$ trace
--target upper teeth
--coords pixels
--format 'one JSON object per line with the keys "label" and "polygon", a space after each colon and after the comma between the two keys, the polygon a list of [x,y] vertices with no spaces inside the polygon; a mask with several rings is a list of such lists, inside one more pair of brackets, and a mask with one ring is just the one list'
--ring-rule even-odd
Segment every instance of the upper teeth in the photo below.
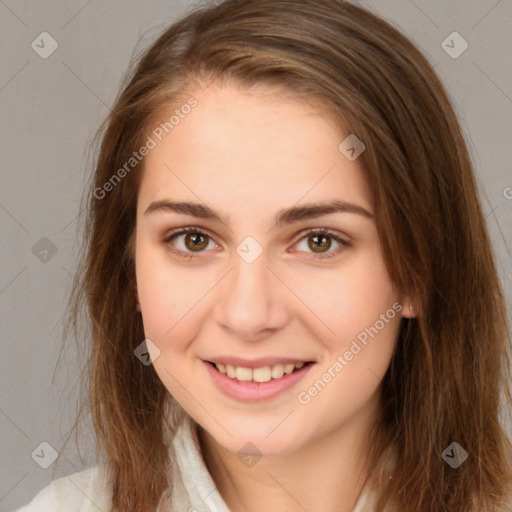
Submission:
{"label": "upper teeth", "polygon": [[253,381],[262,383],[270,381],[272,378],[277,379],[283,377],[283,375],[292,373],[295,369],[299,369],[303,367],[304,363],[298,363],[280,364],[255,368],[238,367],[229,364],[225,365],[220,363],[215,363],[216,368],[222,373],[227,375],[229,378],[241,381]]}

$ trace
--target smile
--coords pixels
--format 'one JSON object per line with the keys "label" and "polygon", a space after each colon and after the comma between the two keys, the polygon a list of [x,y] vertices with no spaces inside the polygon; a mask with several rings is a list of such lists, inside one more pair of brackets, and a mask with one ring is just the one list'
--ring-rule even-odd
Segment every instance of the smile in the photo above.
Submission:
{"label": "smile", "polygon": [[265,366],[257,368],[250,368],[230,365],[230,364],[225,365],[220,363],[214,363],[217,370],[221,373],[226,375],[231,379],[243,382],[247,382],[252,381],[262,383],[268,382],[274,379],[281,379],[282,377],[302,368],[305,364],[301,361],[300,363],[278,364],[270,366]]}
{"label": "smile", "polygon": [[249,368],[245,366],[236,366],[227,362],[219,363],[203,360],[203,364],[215,387],[225,395],[238,401],[249,402],[256,402],[275,398],[297,385],[316,364],[315,362],[298,362],[290,363],[282,362]]}

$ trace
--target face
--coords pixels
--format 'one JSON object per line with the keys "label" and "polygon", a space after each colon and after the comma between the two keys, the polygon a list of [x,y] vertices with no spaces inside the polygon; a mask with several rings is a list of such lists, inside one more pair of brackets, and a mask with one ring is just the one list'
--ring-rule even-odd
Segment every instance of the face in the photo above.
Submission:
{"label": "face", "polygon": [[[342,429],[376,408],[379,384],[390,363],[400,325],[402,297],[396,292],[384,264],[370,197],[359,159],[351,162],[337,147],[350,133],[336,130],[332,119],[302,99],[269,88],[256,91],[214,84],[194,95],[198,104],[147,154],[138,197],[135,252],[137,291],[148,345],[157,375],[182,407],[223,447],[235,453],[250,441],[264,455],[289,453]],[[338,205],[329,210],[318,205]],[[171,114],[162,113],[162,120],[168,120]]]}

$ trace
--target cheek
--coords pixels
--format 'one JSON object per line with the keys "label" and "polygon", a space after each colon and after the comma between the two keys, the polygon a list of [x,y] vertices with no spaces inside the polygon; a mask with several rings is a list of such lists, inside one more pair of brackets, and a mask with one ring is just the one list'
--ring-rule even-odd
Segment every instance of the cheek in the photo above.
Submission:
{"label": "cheek", "polygon": [[388,322],[382,321],[382,325],[370,325],[353,337],[342,335],[330,346],[328,357],[323,361],[317,375],[304,384],[297,398],[300,404],[323,411],[320,416],[328,418],[328,423],[332,425],[345,421],[352,416],[360,409],[375,395],[388,368],[394,352],[400,323],[400,317],[391,307],[388,317]]}
{"label": "cheek", "polygon": [[165,332],[171,328],[174,322],[173,319],[179,300],[178,294],[174,285],[170,286],[163,281],[162,273],[158,271],[157,267],[143,269],[137,273],[138,290],[139,300],[141,305],[142,317],[147,337],[154,337],[160,339],[164,336]]}
{"label": "cheek", "polygon": [[383,261],[379,256],[379,251],[362,251],[340,268],[327,271],[321,275],[317,273],[308,277],[307,273],[293,276],[296,281],[294,290],[310,310],[307,317],[311,319],[311,326],[320,336],[320,329],[323,334],[321,338],[338,346],[356,337],[364,329],[373,325],[384,315],[389,312],[386,319],[391,319],[395,317],[392,307],[398,300],[399,296],[395,290]]}
{"label": "cheek", "polygon": [[137,255],[136,276],[143,325],[145,337],[153,341],[159,350],[159,356],[154,362],[155,369],[167,388],[173,393],[179,393],[180,389],[173,377],[179,378],[180,382],[186,379],[188,374],[192,374],[194,369],[191,365],[197,364],[194,351],[189,348],[198,336],[208,309],[211,305],[210,296],[205,296],[214,283],[213,279],[197,273],[193,274],[187,270],[171,264],[162,256],[142,247]]}
{"label": "cheek", "polygon": [[177,323],[179,319],[192,312],[194,305],[206,291],[206,284],[202,285],[185,270],[170,263],[169,259],[164,250],[152,247],[146,242],[142,241],[136,248],[136,271],[137,289],[144,325],[153,336],[161,338]]}

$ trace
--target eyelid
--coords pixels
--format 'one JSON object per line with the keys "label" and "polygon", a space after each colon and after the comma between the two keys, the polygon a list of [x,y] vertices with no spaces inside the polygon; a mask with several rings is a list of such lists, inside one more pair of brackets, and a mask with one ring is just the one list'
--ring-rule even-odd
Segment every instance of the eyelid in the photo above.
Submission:
{"label": "eyelid", "polygon": [[198,232],[207,235],[212,238],[214,237],[209,233],[209,231],[204,228],[199,227],[194,225],[189,225],[191,226],[186,226],[178,228],[173,229],[168,232],[163,236],[168,239],[175,235],[180,234],[191,232]]}
{"label": "eyelid", "polygon": [[297,236],[297,241],[299,241],[308,235],[311,236],[317,234],[324,234],[329,236],[338,241],[343,242],[348,244],[350,240],[347,240],[340,234],[336,231],[328,228],[322,227],[316,228],[307,228],[300,232]]}

